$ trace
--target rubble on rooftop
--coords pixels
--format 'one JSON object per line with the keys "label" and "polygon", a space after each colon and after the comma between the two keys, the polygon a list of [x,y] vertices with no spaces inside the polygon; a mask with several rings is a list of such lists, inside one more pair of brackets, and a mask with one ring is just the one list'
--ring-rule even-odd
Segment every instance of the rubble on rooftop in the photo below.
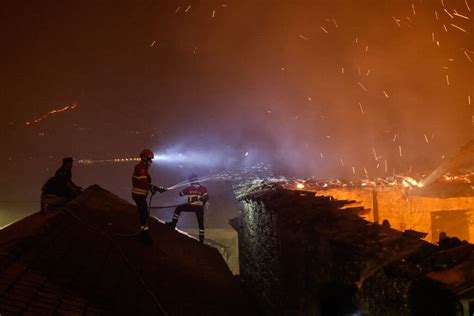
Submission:
{"label": "rubble on rooftop", "polygon": [[331,179],[327,180],[311,178],[305,179],[276,179],[253,181],[251,185],[244,185],[245,189],[238,189],[238,192],[248,190],[262,182],[267,186],[271,183],[280,185],[289,189],[305,190],[315,192],[319,195],[332,197],[343,200],[355,200],[362,206],[369,210],[365,216],[366,219],[379,224],[384,220],[388,220],[394,228],[401,230],[411,229],[427,233],[424,239],[433,242],[437,241],[441,232],[472,242],[474,241],[474,141],[470,141],[463,147],[452,158],[447,160],[427,176],[403,175],[396,174],[385,178],[369,179],[361,179],[357,181],[353,181],[346,179]]}

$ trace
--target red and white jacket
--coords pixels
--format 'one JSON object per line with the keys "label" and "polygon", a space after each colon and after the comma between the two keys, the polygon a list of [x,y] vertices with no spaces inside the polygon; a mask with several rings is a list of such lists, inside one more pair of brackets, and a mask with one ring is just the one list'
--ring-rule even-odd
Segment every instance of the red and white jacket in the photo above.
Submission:
{"label": "red and white jacket", "polygon": [[198,206],[204,206],[209,199],[208,191],[206,187],[198,183],[194,183],[187,187],[182,190],[179,194],[181,196],[188,196],[188,204]]}
{"label": "red and white jacket", "polygon": [[147,195],[152,186],[151,182],[151,178],[148,171],[149,166],[144,163],[145,162],[141,162],[135,166],[132,178],[132,195],[145,196]]}

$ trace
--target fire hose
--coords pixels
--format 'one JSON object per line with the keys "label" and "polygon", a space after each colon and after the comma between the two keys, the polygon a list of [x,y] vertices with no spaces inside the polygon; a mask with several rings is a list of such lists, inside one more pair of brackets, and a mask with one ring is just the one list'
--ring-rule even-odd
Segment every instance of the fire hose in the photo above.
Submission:
{"label": "fire hose", "polygon": [[[172,205],[162,206],[151,206],[152,201],[154,194],[154,193],[150,195],[148,202],[148,213],[150,213],[150,210],[153,209],[159,209],[174,208],[183,205],[183,204]],[[132,237],[137,236],[142,232],[141,230],[136,232],[130,233],[114,233],[113,236],[122,237]],[[147,218],[147,222],[148,224],[148,220]]]}
{"label": "fire hose", "polygon": [[[149,198],[148,203],[148,212],[150,215],[150,210],[153,209],[160,209],[175,208],[182,205],[186,204],[187,203],[183,203],[174,205],[154,206],[151,206],[153,197],[155,193],[152,193]],[[115,233],[111,234],[112,236],[121,237],[132,237],[140,235],[141,232],[142,234],[142,230],[130,233]],[[168,188],[165,190],[170,190],[183,186],[188,183],[190,183],[188,181],[184,181],[180,183],[179,183]],[[209,179],[205,179],[206,181]],[[147,221],[148,223],[148,218]]]}

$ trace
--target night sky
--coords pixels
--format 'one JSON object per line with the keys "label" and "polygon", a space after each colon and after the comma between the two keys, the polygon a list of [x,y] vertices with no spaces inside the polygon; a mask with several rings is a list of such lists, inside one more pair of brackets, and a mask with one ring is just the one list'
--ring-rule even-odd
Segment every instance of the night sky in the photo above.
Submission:
{"label": "night sky", "polygon": [[[196,161],[157,163],[151,173],[167,185],[181,181],[192,169],[204,173],[237,164],[269,163],[279,174],[325,177],[365,177],[364,167],[371,177],[390,175],[394,172],[427,172],[452,154],[471,137],[471,117],[474,100],[474,4],[473,0],[281,1],[46,1],[3,1],[0,13],[2,48],[0,87],[1,116],[0,127],[2,175],[0,201],[38,201],[41,186],[59,165],[63,156],[73,156],[77,159],[105,159],[136,156],[142,148],[149,147],[158,152],[196,154]],[[75,181],[84,186],[97,183],[129,199],[131,163],[75,165]]]}

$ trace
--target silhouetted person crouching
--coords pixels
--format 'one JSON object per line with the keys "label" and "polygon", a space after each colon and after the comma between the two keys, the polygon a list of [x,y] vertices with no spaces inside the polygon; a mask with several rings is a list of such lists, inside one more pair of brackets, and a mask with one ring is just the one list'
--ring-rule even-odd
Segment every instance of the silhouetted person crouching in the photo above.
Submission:
{"label": "silhouetted person crouching", "polygon": [[72,182],[72,176],[73,158],[68,157],[63,159],[63,164],[56,172],[54,176],[49,179],[42,187],[41,202],[41,212],[43,212],[63,206],[79,195],[82,190],[83,189]]}

